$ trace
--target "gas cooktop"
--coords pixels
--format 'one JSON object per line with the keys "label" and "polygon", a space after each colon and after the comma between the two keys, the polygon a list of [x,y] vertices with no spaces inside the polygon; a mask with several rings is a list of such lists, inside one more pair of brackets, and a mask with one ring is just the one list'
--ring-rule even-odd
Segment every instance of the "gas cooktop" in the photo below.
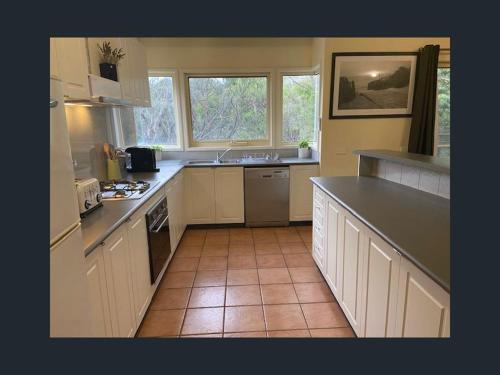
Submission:
{"label": "gas cooktop", "polygon": [[136,181],[122,180],[118,181],[112,180],[114,181],[104,181],[100,182],[100,187],[102,195],[102,200],[116,200],[139,199],[146,194],[147,194],[148,190],[158,184],[158,181],[154,181],[150,182],[140,180]]}

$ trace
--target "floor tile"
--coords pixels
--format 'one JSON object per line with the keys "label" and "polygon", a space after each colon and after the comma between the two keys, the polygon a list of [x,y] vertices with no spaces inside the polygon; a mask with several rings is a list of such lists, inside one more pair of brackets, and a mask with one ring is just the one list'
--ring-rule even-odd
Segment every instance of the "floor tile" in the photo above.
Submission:
{"label": "floor tile", "polygon": [[229,255],[255,255],[254,246],[249,244],[231,244],[230,242],[229,247]]}
{"label": "floor tile", "polygon": [[199,287],[220,286],[225,286],[226,282],[227,270],[198,270],[194,282],[194,287]]}
{"label": "floor tile", "polygon": [[205,241],[205,237],[198,236],[194,237],[187,237],[183,236],[181,243],[182,246],[198,246],[203,245]]}
{"label": "floor tile", "polygon": [[209,245],[205,244],[202,251],[201,256],[227,256],[228,254],[228,245]]}
{"label": "floor tile", "polygon": [[183,309],[186,308],[191,290],[190,288],[179,288],[177,289],[159,289],[154,297],[149,310]]}
{"label": "floor tile", "polygon": [[200,261],[198,266],[198,270],[225,270],[227,267],[227,257],[219,257],[213,256],[207,257],[201,256]]}
{"label": "floor tile", "polygon": [[182,335],[195,334],[222,333],[223,331],[224,308],[220,307],[215,308],[205,308],[187,309],[181,333]]}
{"label": "floor tile", "polygon": [[266,338],[267,336],[265,331],[259,331],[261,332],[256,331],[258,332],[246,332],[228,333],[224,333],[223,337],[226,338]]}
{"label": "floor tile", "polygon": [[205,229],[186,229],[185,234],[184,232],[184,237],[205,237],[207,233],[207,230]]}
{"label": "floor tile", "polygon": [[231,269],[227,271],[227,285],[246,285],[259,284],[258,274],[256,269],[241,269],[233,270]]}
{"label": "floor tile", "polygon": [[300,303],[330,302],[334,301],[332,293],[326,283],[322,282],[320,283],[298,283],[294,284],[295,290]]}
{"label": "floor tile", "polygon": [[262,303],[260,289],[260,285],[245,285],[243,286],[228,286],[226,293],[226,300],[225,305],[228,306],[255,305],[261,305]]}
{"label": "floor tile", "polygon": [[234,255],[228,257],[228,269],[243,269],[256,268],[256,259],[254,255]]}
{"label": "floor tile", "polygon": [[255,244],[260,243],[277,243],[277,238],[274,232],[274,228],[252,228],[252,232],[253,238]]}
{"label": "floor tile", "polygon": [[193,288],[191,294],[189,301],[188,308],[215,307],[224,306],[225,291],[225,287],[203,287],[199,288]]}
{"label": "floor tile", "polygon": [[257,255],[276,254],[280,254],[282,253],[279,245],[276,241],[276,243],[256,243],[255,246],[255,252]]}
{"label": "floor tile", "polygon": [[234,307],[225,307],[224,332],[238,332],[261,331],[265,330],[264,316],[262,310],[262,306],[238,306]]}
{"label": "floor tile", "polygon": [[201,255],[202,250],[202,246],[200,245],[198,246],[180,246],[176,249],[174,257],[177,258],[183,258],[200,257]]}
{"label": "floor tile", "polygon": [[296,330],[276,331],[268,331],[267,333],[269,338],[279,338],[296,337],[300,338],[307,337],[311,337],[309,332],[306,328],[305,330]]}
{"label": "floor tile", "polygon": [[258,268],[281,268],[286,267],[285,260],[282,254],[267,254],[265,255],[256,255],[257,264]]}
{"label": "floor tile", "polygon": [[250,228],[245,227],[243,228],[229,228],[229,232],[230,236],[233,235],[252,235],[252,229]]}
{"label": "floor tile", "polygon": [[228,245],[229,243],[229,237],[228,235],[212,236],[209,237],[207,233],[207,236],[205,240],[205,245]]}
{"label": "floor tile", "polygon": [[304,226],[296,226],[295,228],[300,235],[303,232],[308,233],[312,233],[312,225],[306,225]]}
{"label": "floor tile", "polygon": [[312,337],[337,337],[341,338],[346,337],[356,337],[354,333],[351,328],[331,328],[329,329],[312,329],[311,328],[310,333]]}
{"label": "floor tile", "polygon": [[230,233],[229,242],[231,244],[253,244],[253,237],[250,231],[249,233],[237,233],[236,234]]}
{"label": "floor tile", "polygon": [[286,254],[307,253],[307,249],[305,245],[303,243],[299,242],[292,242],[288,243],[282,243],[279,245],[282,253]]}
{"label": "floor tile", "polygon": [[305,243],[305,245],[309,253],[312,253],[312,247],[313,249],[312,243]]}
{"label": "floor tile", "polygon": [[161,283],[160,288],[181,288],[192,287],[195,275],[195,271],[190,271],[186,272],[171,272],[165,273],[163,279]]}
{"label": "floor tile", "polygon": [[300,232],[299,234],[304,243],[311,243],[312,245],[312,234],[307,232]]}
{"label": "floor tile", "polygon": [[319,271],[316,267],[302,267],[300,268],[288,268],[293,282],[296,283],[321,282],[324,281]]}
{"label": "floor tile", "polygon": [[178,335],[180,331],[185,311],[183,308],[178,310],[162,310],[154,311],[150,310],[145,317],[138,335],[140,337],[148,337],[171,336]]}
{"label": "floor tile", "polygon": [[277,235],[291,235],[298,234],[296,227],[292,226],[288,226],[290,227],[275,227],[274,229],[274,233]]}
{"label": "floor tile", "polygon": [[258,272],[260,284],[275,284],[290,283],[292,282],[287,268],[269,268],[265,269],[258,269]]}
{"label": "floor tile", "polygon": [[301,304],[302,309],[307,322],[307,324],[310,329],[319,328],[326,328],[347,327],[348,323],[342,311],[337,303],[330,302],[328,303],[315,303]]}
{"label": "floor tile", "polygon": [[216,236],[223,236],[221,235],[229,236],[230,230],[230,228],[213,228],[211,229],[207,229],[207,237]]}
{"label": "floor tile", "polygon": [[272,284],[270,285],[261,285],[261,289],[263,304],[280,304],[299,303],[294,289],[293,284]]}
{"label": "floor tile", "polygon": [[299,304],[285,304],[281,305],[264,305],[264,311],[267,331],[278,330],[307,329],[307,326]]}
{"label": "floor tile", "polygon": [[174,257],[168,266],[167,271],[168,272],[194,271],[197,269],[199,261],[200,258],[196,257],[197,258],[190,258]]}
{"label": "floor tile", "polygon": [[222,333],[217,333],[219,334],[209,334],[191,335],[183,335],[179,337],[181,338],[222,338]]}
{"label": "floor tile", "polygon": [[286,263],[286,264],[289,268],[304,267],[314,267],[315,263],[311,255],[309,254],[288,254],[284,255]]}

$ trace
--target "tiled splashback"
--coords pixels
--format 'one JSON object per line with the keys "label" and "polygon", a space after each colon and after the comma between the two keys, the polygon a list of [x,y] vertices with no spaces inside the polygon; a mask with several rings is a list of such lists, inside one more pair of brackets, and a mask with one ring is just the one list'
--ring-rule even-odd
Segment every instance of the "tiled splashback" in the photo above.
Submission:
{"label": "tiled splashback", "polygon": [[74,168],[76,178],[87,178],[94,177],[103,180],[106,176],[106,166],[103,149],[103,143],[110,142],[111,137],[109,131],[110,123],[108,108],[102,107],[66,106],[65,108]]}
{"label": "tiled splashback", "polygon": [[[289,149],[274,149],[271,148],[267,149],[239,150],[233,150],[229,151],[224,155],[223,159],[231,159],[240,158],[247,154],[277,153],[279,154],[280,158],[290,158],[297,157],[298,153],[297,148]],[[162,159],[189,160],[196,160],[215,159],[217,154],[217,150],[212,151],[162,151]],[[315,159],[319,159],[316,151],[312,150],[311,156]]]}
{"label": "tiled splashback", "polygon": [[428,169],[405,165],[400,163],[384,160],[372,159],[371,175],[405,185],[423,191],[441,196],[450,199],[450,175],[446,173],[439,173]]}

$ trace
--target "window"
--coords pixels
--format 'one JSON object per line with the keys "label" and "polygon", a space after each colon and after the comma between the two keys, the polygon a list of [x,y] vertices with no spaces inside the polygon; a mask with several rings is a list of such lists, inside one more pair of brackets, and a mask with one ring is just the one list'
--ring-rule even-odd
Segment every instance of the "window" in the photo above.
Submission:
{"label": "window", "polygon": [[319,95],[319,75],[315,74],[287,75],[282,75],[282,115],[281,138],[281,143],[286,144],[295,145],[304,140],[311,142],[315,142],[317,138],[318,123]]}
{"label": "window", "polygon": [[450,158],[450,67],[438,67],[437,84],[437,111],[436,122],[437,120],[436,129],[436,143],[437,143],[435,155],[439,157],[443,157]]}
{"label": "window", "polygon": [[269,145],[269,76],[231,76],[221,75],[219,76],[187,76],[188,99],[190,127],[189,133],[192,146],[218,146],[237,143],[244,145]]}
{"label": "window", "polygon": [[122,114],[121,119],[124,143],[127,145],[162,145],[167,148],[179,145],[175,95],[174,90],[174,83],[173,76],[164,74],[151,74],[149,81],[151,101],[151,107],[137,108],[133,108],[133,121],[127,121]]}

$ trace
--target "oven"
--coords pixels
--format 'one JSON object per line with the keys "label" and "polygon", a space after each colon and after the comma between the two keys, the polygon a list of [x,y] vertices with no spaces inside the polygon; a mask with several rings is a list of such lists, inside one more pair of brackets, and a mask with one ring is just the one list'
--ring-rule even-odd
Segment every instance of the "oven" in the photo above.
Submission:
{"label": "oven", "polygon": [[165,196],[155,204],[146,214],[146,222],[148,234],[149,255],[150,259],[151,284],[154,284],[157,278],[167,261],[171,253],[169,226],[169,221],[167,199]]}

